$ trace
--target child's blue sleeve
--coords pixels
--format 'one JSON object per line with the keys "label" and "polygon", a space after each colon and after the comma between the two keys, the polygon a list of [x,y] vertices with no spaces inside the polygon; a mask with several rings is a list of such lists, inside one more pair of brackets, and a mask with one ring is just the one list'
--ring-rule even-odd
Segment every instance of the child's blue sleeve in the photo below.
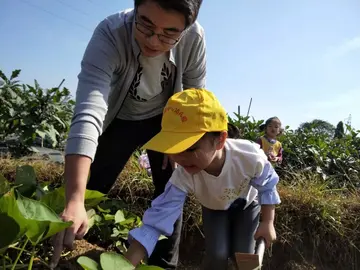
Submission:
{"label": "child's blue sleeve", "polygon": [[187,193],[176,187],[172,183],[168,182],[163,193],[156,198],[152,203],[150,208],[145,211],[142,222],[144,222],[142,226],[134,229],[129,232],[129,238],[135,239],[144,246],[149,257],[152,253],[157,242],[161,234],[169,237],[173,232],[174,224],[181,214]]}
{"label": "child's blue sleeve", "polygon": [[261,175],[252,179],[250,183],[253,187],[257,189],[259,194],[259,201],[260,205],[269,205],[280,204],[281,202],[276,186],[279,181],[279,177],[270,162],[265,162],[264,168],[263,169]]}

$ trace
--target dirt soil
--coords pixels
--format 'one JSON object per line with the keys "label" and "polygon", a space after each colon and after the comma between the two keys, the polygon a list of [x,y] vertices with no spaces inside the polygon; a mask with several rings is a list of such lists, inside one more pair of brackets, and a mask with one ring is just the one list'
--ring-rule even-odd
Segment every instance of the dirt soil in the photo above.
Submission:
{"label": "dirt soil", "polygon": [[[90,243],[85,240],[74,240],[74,249],[61,259],[58,265],[54,270],[61,270],[65,269],[72,270],[82,270],[82,267],[77,263],[77,259],[81,256],[86,256],[98,262],[99,262],[101,253],[108,251],[100,246],[94,245]],[[185,252],[187,253],[183,254],[189,257],[181,261],[177,269],[182,270],[191,270],[200,269],[201,259],[202,258],[189,256],[189,252]],[[37,265],[35,264],[33,268],[35,270],[44,270],[49,268],[42,265]]]}
{"label": "dirt soil", "polygon": [[[56,270],[61,270],[65,269],[74,270],[82,270],[81,266],[75,261],[81,256],[87,256],[95,260],[95,261],[99,261],[101,253],[107,251],[106,249],[90,243],[85,240],[75,240],[74,250],[72,251],[60,260],[59,264],[56,268]],[[186,243],[183,242],[180,247],[180,262],[177,270],[194,270],[201,269],[201,264],[204,253],[204,243],[202,239],[197,239],[195,242],[195,239],[187,239]],[[281,267],[276,267],[274,268],[266,264],[263,268],[265,270],[271,270],[275,269],[280,270],[316,270],[321,269],[306,263],[302,264],[297,263],[293,261],[283,262]],[[46,267],[37,265],[32,269],[40,270],[47,269]],[[235,269],[229,261],[229,269]]]}
{"label": "dirt soil", "polygon": [[[95,261],[99,261],[100,257],[100,254],[106,250],[96,245],[91,244],[84,240],[75,241],[76,247],[70,254],[66,259],[62,260],[56,270],[65,269],[75,270],[82,269],[76,261],[79,256],[87,256],[95,260]],[[178,269],[181,270],[189,270],[200,269],[201,258],[197,257],[192,257],[187,254],[183,254],[188,256],[185,258],[180,262]],[[188,253],[190,252],[185,252]]]}
{"label": "dirt soil", "polygon": [[75,243],[75,249],[63,260],[61,260],[56,270],[61,269],[77,270],[81,270],[83,268],[75,261],[81,256],[86,256],[98,262],[100,258],[100,254],[106,250],[96,245],[91,244],[85,240],[76,240]]}

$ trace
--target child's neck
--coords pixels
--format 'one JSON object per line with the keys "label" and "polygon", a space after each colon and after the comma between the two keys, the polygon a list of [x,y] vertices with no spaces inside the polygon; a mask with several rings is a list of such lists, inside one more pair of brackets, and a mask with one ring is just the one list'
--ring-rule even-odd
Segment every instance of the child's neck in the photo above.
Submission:
{"label": "child's neck", "polygon": [[265,133],[265,137],[270,140],[276,140],[276,137],[270,136],[266,134]]}
{"label": "child's neck", "polygon": [[219,176],[220,175],[225,162],[226,154],[225,147],[220,150],[217,150],[217,151],[213,160],[211,163],[205,170],[207,173],[215,176]]}

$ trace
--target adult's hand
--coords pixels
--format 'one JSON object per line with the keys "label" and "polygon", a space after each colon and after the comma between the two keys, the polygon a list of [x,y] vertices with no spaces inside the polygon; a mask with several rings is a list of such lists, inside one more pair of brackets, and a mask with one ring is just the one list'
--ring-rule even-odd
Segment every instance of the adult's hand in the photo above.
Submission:
{"label": "adult's hand", "polygon": [[73,222],[72,226],[60,232],[54,236],[53,241],[54,251],[53,256],[51,260],[50,267],[55,268],[59,261],[62,252],[64,248],[73,249],[73,243],[76,238],[78,240],[83,238],[86,233],[88,229],[88,221],[87,214],[85,209],[84,202],[69,202],[64,210],[60,216],[64,221],[71,221]]}
{"label": "adult's hand", "polygon": [[167,154],[164,154],[164,156],[162,168],[164,171],[167,168],[169,161],[171,165],[173,170],[175,170],[177,168],[177,164],[172,160],[171,160]]}

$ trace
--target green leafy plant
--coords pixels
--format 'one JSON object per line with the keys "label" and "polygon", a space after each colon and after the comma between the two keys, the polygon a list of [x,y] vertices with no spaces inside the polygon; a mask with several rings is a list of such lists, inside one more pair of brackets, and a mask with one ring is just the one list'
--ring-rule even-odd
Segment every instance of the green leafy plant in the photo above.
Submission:
{"label": "green leafy plant", "polygon": [[[20,260],[24,254],[31,254],[28,265],[28,269],[32,269],[32,265],[37,252],[37,247],[40,243],[70,226],[72,222],[64,222],[60,219],[58,214],[63,210],[65,203],[65,192],[63,186],[55,189],[50,189],[37,182],[34,168],[28,165],[16,167],[16,177],[13,183],[8,182],[3,176],[0,176],[0,221],[6,230],[0,230],[0,249],[3,256],[4,265],[13,269],[18,266]],[[101,193],[96,191],[86,190],[85,199],[85,206],[91,208],[108,199]],[[14,249],[18,251],[16,258],[7,252]],[[39,259],[45,266],[47,262]],[[29,245],[32,246],[29,251]]]}
{"label": "green leafy plant", "polygon": [[17,79],[20,74],[21,70],[14,70],[9,78],[0,69],[0,77],[4,82],[0,87],[0,141],[7,141],[11,151],[16,156],[20,156],[25,155],[31,152],[31,147],[38,137],[41,139],[41,147],[46,142],[49,147],[59,146],[65,139],[68,133],[74,105],[74,101],[71,99],[70,92],[67,88],[61,88],[62,83],[57,87],[49,89],[43,89],[35,79],[34,86],[26,84],[21,85]]}
{"label": "green leafy plant", "polygon": [[[35,258],[43,264],[47,265],[46,261],[42,260],[39,255],[40,245],[52,236],[70,226],[72,222],[63,222],[59,217],[59,213],[63,210],[65,203],[65,190],[63,186],[56,188],[51,188],[37,181],[33,166],[25,165],[16,167],[16,176],[14,182],[10,182],[0,175],[0,222],[3,230],[0,231],[0,253],[3,259],[3,267],[14,269],[20,267],[31,269]],[[87,210],[89,221],[89,231],[86,237],[94,242],[110,243],[108,247],[123,253],[127,248],[127,237],[130,229],[142,225],[141,218],[124,209],[126,206],[121,200],[111,199],[98,191],[86,190],[85,197],[85,206]],[[82,257],[78,259],[84,269],[125,269],[129,266],[127,261],[120,254],[112,253],[102,253],[100,264],[94,263],[90,258]],[[143,266],[136,269],[162,269],[157,267]],[[110,268],[120,266],[122,268]],[[13,250],[17,251],[15,256]]]}
{"label": "green leafy plant", "polygon": [[[22,263],[19,265],[26,266],[31,270],[36,255],[37,247],[41,242],[47,239],[70,226],[73,223],[62,221],[54,211],[42,202],[23,196],[21,192],[30,196],[34,185],[33,180],[34,170],[30,167],[19,168],[17,178],[14,184],[9,183],[2,175],[0,178],[0,220],[2,228],[0,235],[0,253],[2,256],[4,269],[7,268],[15,269],[18,265],[22,254],[26,252],[30,254],[29,263],[25,265]],[[18,251],[17,257],[13,259],[7,252],[9,249]],[[26,250],[29,243],[31,246],[30,252]]]}
{"label": "green leafy plant", "polygon": [[127,240],[127,236],[129,232],[132,228],[137,227],[141,225],[141,219],[137,216],[125,210],[118,209],[115,214],[112,214],[110,208],[106,208],[100,204],[96,209],[93,208],[88,210],[89,226],[90,229],[87,237],[93,242],[107,243],[107,246],[115,247],[122,252],[126,251]]}
{"label": "green leafy plant", "polygon": [[116,253],[110,252],[105,252],[100,255],[100,264],[97,262],[93,260],[88,257],[84,256],[79,257],[77,261],[82,267],[83,269],[88,270],[115,270],[119,269],[128,270],[159,270],[164,269],[156,266],[141,265],[137,267],[135,267],[121,255]]}
{"label": "green leafy plant", "polygon": [[[115,249],[123,253],[126,252],[128,244],[128,234],[131,229],[141,226],[142,224],[141,218],[131,212],[126,210],[127,206],[122,201],[113,199],[109,199],[92,208],[88,208],[87,213],[89,221],[89,230],[86,238],[90,241],[88,242],[96,243]],[[161,236],[159,240],[165,238],[165,236]]]}
{"label": "green leafy plant", "polygon": [[[355,130],[349,126],[346,126],[346,133],[342,127],[342,123],[339,124],[336,131],[332,125],[325,121],[318,119],[308,123],[303,123],[297,130],[290,130],[287,125],[282,134],[278,139],[282,144],[284,150],[283,154],[284,158],[281,166],[276,169],[281,173],[283,181],[290,181],[286,175],[290,172],[311,172],[316,174],[323,179],[330,188],[345,188],[356,189],[360,187],[360,131]],[[244,117],[235,113],[235,119],[229,118],[229,122],[237,126],[241,131],[242,138],[254,141],[264,134],[260,131],[260,127],[264,122],[264,120],[256,120],[248,116]]]}
{"label": "green leafy plant", "polygon": [[255,141],[262,133],[260,133],[260,127],[264,122],[264,120],[255,120],[255,118],[250,116],[244,116],[237,114],[239,113],[234,113],[235,117],[236,118],[230,118],[232,117],[228,116],[228,122],[236,126],[240,129],[241,137],[244,139]]}

